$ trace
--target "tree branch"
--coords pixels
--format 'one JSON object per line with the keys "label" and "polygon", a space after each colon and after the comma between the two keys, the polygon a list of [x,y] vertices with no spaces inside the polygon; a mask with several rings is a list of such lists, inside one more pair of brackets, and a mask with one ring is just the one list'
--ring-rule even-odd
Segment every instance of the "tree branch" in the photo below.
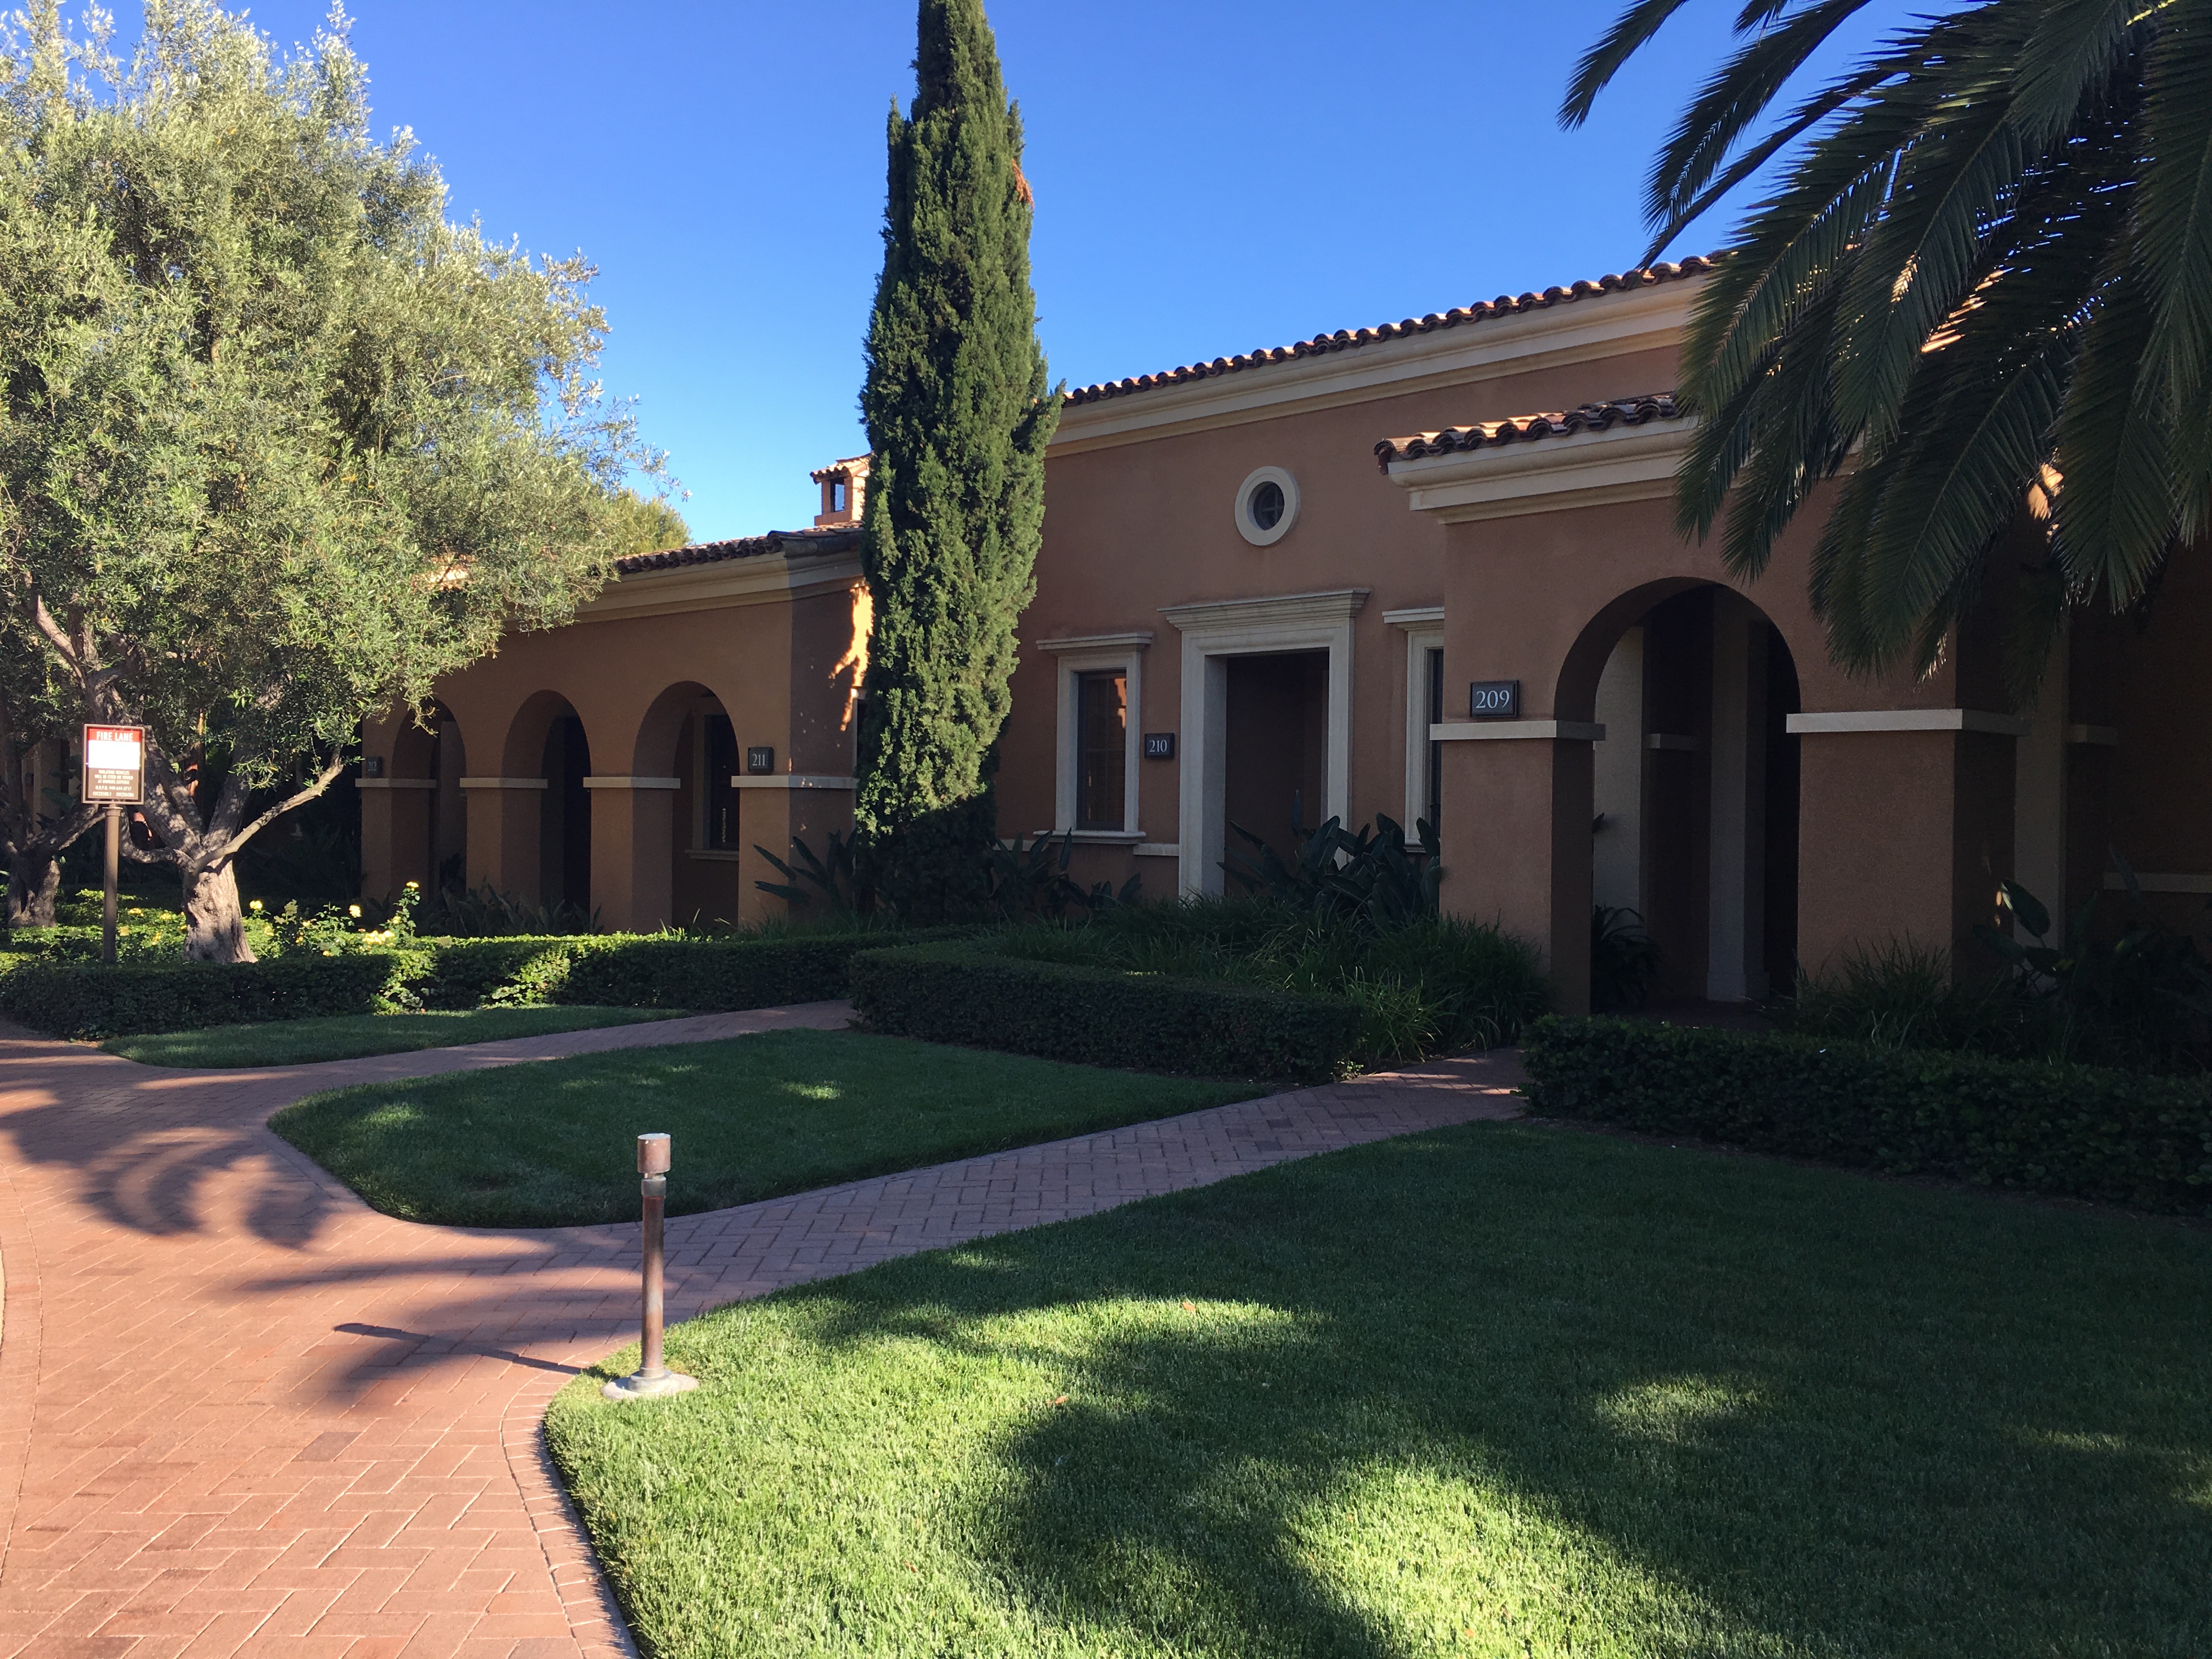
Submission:
{"label": "tree branch", "polygon": [[217,856],[217,861],[234,856],[258,831],[289,811],[322,795],[343,770],[345,763],[341,750],[318,775],[314,781],[267,811],[230,837]]}

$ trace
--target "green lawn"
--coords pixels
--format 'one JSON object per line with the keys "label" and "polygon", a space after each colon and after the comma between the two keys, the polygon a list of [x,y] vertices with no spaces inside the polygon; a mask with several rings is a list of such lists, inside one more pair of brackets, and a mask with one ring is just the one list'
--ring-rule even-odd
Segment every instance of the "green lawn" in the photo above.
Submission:
{"label": "green lawn", "polygon": [[640,1210],[633,1142],[640,1132],[669,1132],[674,1139],[669,1213],[693,1212],[1219,1104],[1258,1093],[1259,1085],[1144,1075],[849,1032],[785,1030],[719,1042],[618,1052],[416,1081],[366,1085],[313,1096],[276,1114],[270,1126],[383,1212],[409,1219],[458,1225],[546,1226],[635,1219]]}
{"label": "green lawn", "polygon": [[666,1402],[609,1406],[595,1392],[635,1351],[567,1388],[548,1417],[549,1438],[647,1652],[665,1659],[720,1656],[1642,1656],[1718,1659],[2203,1656],[2212,1646],[2212,1238],[2184,1224],[2072,1212],[1533,1126],[1484,1124],[1374,1145],[1070,1224],[906,1261],[709,1315],[670,1334],[670,1361],[706,1385]]}
{"label": "green lawn", "polygon": [[107,1052],[148,1065],[185,1067],[251,1067],[283,1066],[525,1037],[671,1018],[672,1011],[586,1006],[514,1006],[465,1011],[323,1018],[222,1027],[176,1033],[118,1037],[100,1045]]}

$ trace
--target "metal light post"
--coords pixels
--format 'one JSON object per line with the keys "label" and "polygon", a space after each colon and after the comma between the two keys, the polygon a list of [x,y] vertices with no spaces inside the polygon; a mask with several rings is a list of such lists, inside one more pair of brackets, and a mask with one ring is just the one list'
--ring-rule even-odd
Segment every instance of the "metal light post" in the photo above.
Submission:
{"label": "metal light post", "polygon": [[665,1133],[647,1133],[637,1137],[637,1167],[641,1178],[642,1219],[641,1352],[640,1369],[632,1375],[607,1382],[601,1390],[605,1397],[616,1401],[652,1398],[688,1391],[699,1386],[696,1378],[668,1370],[663,1358],[664,1276],[663,1229],[667,1173],[672,1164],[671,1137]]}

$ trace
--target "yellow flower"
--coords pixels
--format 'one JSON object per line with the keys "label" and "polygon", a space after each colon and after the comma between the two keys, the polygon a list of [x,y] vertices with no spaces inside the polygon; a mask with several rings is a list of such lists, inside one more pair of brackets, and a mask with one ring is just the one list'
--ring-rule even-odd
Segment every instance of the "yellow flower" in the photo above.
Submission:
{"label": "yellow flower", "polygon": [[349,906],[349,914],[351,918],[359,919],[362,914],[362,907],[358,903]]}
{"label": "yellow flower", "polygon": [[419,883],[410,880],[404,884],[408,890],[419,890]]}
{"label": "yellow flower", "polygon": [[264,908],[263,901],[257,899],[250,902],[249,908],[250,911],[255,914],[260,914]]}

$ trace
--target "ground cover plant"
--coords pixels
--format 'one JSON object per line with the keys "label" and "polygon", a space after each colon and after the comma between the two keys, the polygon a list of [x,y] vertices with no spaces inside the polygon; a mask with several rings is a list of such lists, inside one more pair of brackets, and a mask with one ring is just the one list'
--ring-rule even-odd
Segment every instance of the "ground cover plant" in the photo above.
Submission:
{"label": "ground cover plant", "polygon": [[765,1655],[1276,1656],[1729,1656],[1817,1659],[2202,1653],[2212,1572],[2212,1237],[2200,1231],[1527,1125],[1478,1125],[1377,1144],[1052,1228],[1028,1231],[728,1308],[671,1332],[669,1358],[704,1386],[665,1403],[611,1407],[595,1390],[635,1359],[617,1354],[555,1400],[547,1436],[646,1650],[664,1659]]}
{"label": "ground cover plant", "polygon": [[661,1019],[671,1016],[666,1011],[579,1006],[511,1006],[463,1011],[429,1011],[299,1019],[114,1038],[101,1045],[106,1051],[145,1065],[176,1067],[256,1067],[292,1065],[490,1042]]}
{"label": "ground cover plant", "polygon": [[1232,1081],[1169,1079],[851,1033],[787,1030],[728,1040],[583,1056],[442,1078],[366,1085],[313,1096],[276,1114],[270,1126],[382,1212],[411,1220],[459,1225],[556,1226],[635,1219],[640,1212],[633,1141],[640,1132],[669,1132],[675,1139],[669,1213],[690,1213],[1224,1103],[1258,1093],[1258,1085]]}

